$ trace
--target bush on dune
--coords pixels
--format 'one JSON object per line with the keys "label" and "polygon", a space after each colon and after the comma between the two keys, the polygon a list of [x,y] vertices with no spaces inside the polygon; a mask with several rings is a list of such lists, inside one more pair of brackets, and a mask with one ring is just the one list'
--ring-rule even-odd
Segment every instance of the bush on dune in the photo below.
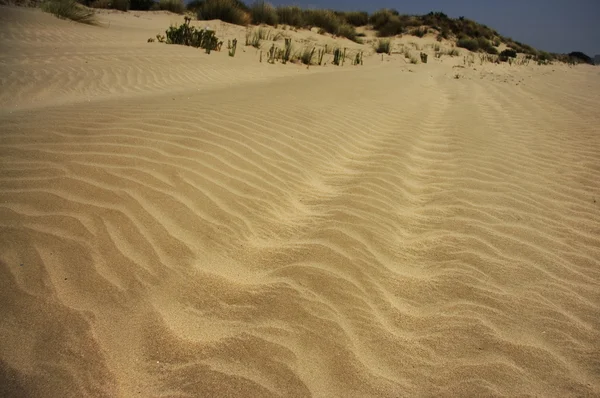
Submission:
{"label": "bush on dune", "polygon": [[298,7],[294,6],[284,6],[276,8],[276,12],[278,16],[278,20],[280,24],[285,24],[299,28],[305,26],[304,17],[304,13],[302,9]]}
{"label": "bush on dune", "polygon": [[253,24],[258,24],[277,25],[278,21],[278,15],[276,9],[270,4],[262,0],[259,0],[252,4],[250,8],[251,19]]}
{"label": "bush on dune", "polygon": [[403,33],[405,29],[405,22],[400,17],[397,11],[393,10],[384,9],[377,11],[369,17],[369,22],[372,24],[374,29],[378,31],[378,36],[385,37],[395,36]]}
{"label": "bush on dune", "polygon": [[83,7],[74,0],[50,0],[42,3],[41,7],[43,11],[48,12],[62,19],[66,19],[85,24],[94,24],[97,22],[93,11]]}
{"label": "bush on dune", "polygon": [[490,41],[483,37],[473,38],[463,37],[457,41],[457,47],[461,47],[473,52],[483,51],[489,54],[498,54],[498,51],[493,45]]}
{"label": "bush on dune", "polygon": [[357,11],[353,11],[355,12],[347,12],[342,14],[343,17],[347,23],[355,27],[367,25],[369,21],[369,17],[367,12]]}
{"label": "bush on dune", "polygon": [[245,26],[249,24],[250,20],[249,14],[238,6],[239,1],[233,0],[205,0],[199,7],[197,11],[198,20],[207,20],[218,19],[224,22]]}
{"label": "bush on dune", "polygon": [[331,34],[336,34],[339,27],[342,23],[341,18],[336,15],[333,11],[329,10],[304,10],[304,22],[307,26],[311,26],[318,27],[323,29],[327,32]]}

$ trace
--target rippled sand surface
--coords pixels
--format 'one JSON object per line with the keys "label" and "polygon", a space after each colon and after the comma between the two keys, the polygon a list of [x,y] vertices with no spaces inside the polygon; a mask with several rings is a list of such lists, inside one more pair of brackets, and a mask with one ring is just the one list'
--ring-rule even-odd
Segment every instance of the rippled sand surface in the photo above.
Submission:
{"label": "rippled sand surface", "polygon": [[0,8],[0,184],[0,395],[11,397],[119,397],[266,396],[365,397],[432,396],[600,396],[600,69],[586,66],[478,66],[458,69],[446,61],[419,66],[367,57],[364,67],[320,68],[260,64],[249,51],[231,60],[225,52],[208,55],[186,48],[144,42],[178,17],[160,13],[103,14],[104,27],[81,26],[32,10]]}

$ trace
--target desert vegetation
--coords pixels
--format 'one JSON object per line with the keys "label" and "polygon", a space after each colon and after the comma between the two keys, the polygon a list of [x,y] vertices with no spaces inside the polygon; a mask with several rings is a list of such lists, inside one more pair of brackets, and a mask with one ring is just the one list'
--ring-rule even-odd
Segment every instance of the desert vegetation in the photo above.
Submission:
{"label": "desert vegetation", "polygon": [[391,52],[391,41],[388,39],[381,39],[377,41],[377,44],[375,48],[376,52],[377,53],[381,53],[390,54]]}
{"label": "desert vegetation", "polygon": [[61,19],[66,19],[85,24],[95,24],[96,22],[94,11],[84,7],[74,0],[50,0],[42,3],[40,8],[44,11],[52,14]]}
{"label": "desert vegetation", "polygon": [[[42,3],[42,8],[58,17],[89,24],[94,23],[95,19],[93,11],[80,5],[95,8],[111,8],[123,11],[131,10],[165,10],[180,14],[187,12],[194,13],[199,20],[207,20],[218,19],[222,21],[243,26],[253,25],[287,26],[299,29],[317,28],[319,33],[342,37],[361,43],[363,34],[358,34],[355,27],[370,26],[380,38],[391,38],[401,35],[409,35],[423,37],[428,34],[432,34],[441,42],[445,40],[455,43],[457,47],[491,55],[498,55],[499,62],[508,62],[519,54],[523,54],[541,65],[548,64],[557,61],[571,64],[586,63],[593,64],[591,57],[578,51],[567,54],[554,54],[541,51],[508,37],[503,36],[493,29],[463,17],[451,18],[441,12],[433,12],[423,15],[405,15],[393,9],[381,9],[370,14],[364,11],[350,11],[346,12],[323,9],[305,9],[295,6],[275,6],[263,0],[257,0],[249,5],[240,0],[193,0],[185,6],[183,0],[78,0],[49,0]],[[376,53],[389,53],[390,42],[380,40],[375,43]],[[258,48],[263,37],[246,38],[252,40],[252,45]],[[448,54],[435,50],[435,56],[447,55],[458,56],[456,49]],[[498,47],[503,44],[508,48],[501,52]]]}

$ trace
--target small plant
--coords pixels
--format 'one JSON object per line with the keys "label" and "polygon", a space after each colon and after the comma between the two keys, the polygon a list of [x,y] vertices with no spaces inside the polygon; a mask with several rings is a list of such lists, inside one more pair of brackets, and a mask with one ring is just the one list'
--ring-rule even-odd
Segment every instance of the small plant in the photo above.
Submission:
{"label": "small plant", "polygon": [[327,52],[327,46],[326,44],[324,49],[319,49],[318,52],[318,65],[322,65],[323,58],[324,56]]}
{"label": "small plant", "polygon": [[454,75],[454,79],[460,79],[461,77],[461,75],[457,73],[457,74]]}
{"label": "small plant", "polygon": [[353,64],[356,65],[363,65],[363,52],[361,51],[356,54]]}
{"label": "small plant", "polygon": [[413,64],[418,64],[418,60],[415,56],[411,56],[410,59],[410,63]]}
{"label": "small plant", "polygon": [[428,55],[429,54],[421,52],[420,54],[421,62],[426,64],[427,63]]}
{"label": "small plant", "polygon": [[391,41],[388,39],[381,39],[377,41],[376,52],[377,53],[382,54],[380,53],[390,54],[391,52]]}
{"label": "small plant", "polygon": [[285,45],[284,50],[282,56],[282,63],[285,64],[291,59],[292,49],[292,42],[291,38],[286,38],[285,41]]}
{"label": "small plant", "polygon": [[339,66],[342,61],[342,53],[341,49],[337,48],[334,51],[333,56],[334,54],[333,64]]}
{"label": "small plant", "polygon": [[427,33],[427,29],[425,28],[419,28],[412,31],[412,35],[413,35],[420,38],[424,37]]}
{"label": "small plant", "polygon": [[228,45],[229,51],[228,53],[230,57],[234,57],[235,55],[236,50],[237,46],[237,39],[233,39],[233,41]]}
{"label": "small plant", "polygon": [[310,65],[312,64],[312,60],[315,50],[313,46],[312,50],[308,48],[305,48],[300,57],[301,62],[306,65]]}
{"label": "small plant", "polygon": [[50,0],[42,3],[41,7],[43,11],[50,13],[61,19],[68,19],[76,22],[93,25],[97,23],[94,12],[91,10],[85,8],[79,4],[74,0]]}

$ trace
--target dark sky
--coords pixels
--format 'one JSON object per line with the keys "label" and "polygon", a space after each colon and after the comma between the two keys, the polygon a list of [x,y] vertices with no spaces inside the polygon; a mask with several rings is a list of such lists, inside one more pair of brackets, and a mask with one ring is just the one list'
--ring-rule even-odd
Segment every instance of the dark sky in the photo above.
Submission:
{"label": "dark sky", "polygon": [[600,0],[442,0],[270,0],[273,5],[296,5],[306,8],[330,8],[338,10],[362,10],[371,12],[381,8],[394,8],[404,14],[423,14],[432,11],[442,11],[452,17],[464,16],[494,28],[501,34],[543,50],[552,52],[567,53],[573,51],[582,51],[591,56],[600,54]]}

